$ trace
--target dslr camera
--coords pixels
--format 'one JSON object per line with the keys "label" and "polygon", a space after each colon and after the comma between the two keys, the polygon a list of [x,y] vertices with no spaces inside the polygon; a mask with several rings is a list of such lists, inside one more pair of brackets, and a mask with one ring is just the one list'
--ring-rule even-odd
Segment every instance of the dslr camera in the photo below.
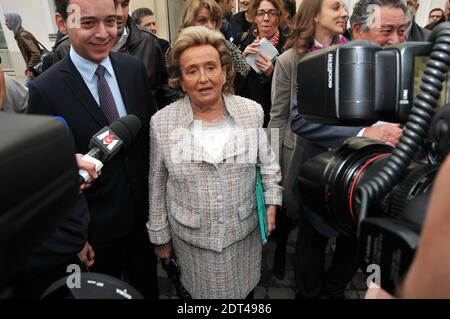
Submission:
{"label": "dslr camera", "polygon": [[299,111],[304,120],[330,125],[369,126],[379,121],[402,123],[403,135],[395,148],[371,139],[354,137],[347,139],[341,147],[318,155],[303,164],[299,177],[302,203],[322,216],[326,222],[341,234],[358,237],[360,266],[365,270],[379,268],[380,274],[378,283],[387,291],[393,292],[402,281],[412,261],[420,240],[420,234],[435,176],[450,147],[450,107],[446,104],[448,100],[448,70],[450,63],[450,23],[442,23],[431,33],[430,42],[411,42],[382,48],[373,42],[363,41],[353,41],[341,46],[325,49],[305,57],[298,63],[298,99]]}

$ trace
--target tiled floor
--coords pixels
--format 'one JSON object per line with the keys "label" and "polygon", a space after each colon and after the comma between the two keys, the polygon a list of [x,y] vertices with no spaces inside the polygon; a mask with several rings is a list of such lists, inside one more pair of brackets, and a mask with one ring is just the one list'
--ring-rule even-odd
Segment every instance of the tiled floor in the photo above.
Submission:
{"label": "tiled floor", "polygon": [[[270,241],[263,249],[263,269],[261,279],[259,284],[255,290],[255,299],[294,299],[295,295],[295,287],[294,262],[295,242],[297,235],[297,228],[290,233],[288,243],[286,261],[286,274],[284,279],[280,280],[275,277],[272,272],[273,257],[276,245],[275,241]],[[345,295],[347,299],[358,299],[363,298],[366,291],[365,277],[362,272],[358,272],[346,288]],[[160,299],[178,299],[176,292],[161,266],[158,264],[158,271],[160,291]],[[326,255],[331,256],[332,244],[328,247],[329,253]]]}

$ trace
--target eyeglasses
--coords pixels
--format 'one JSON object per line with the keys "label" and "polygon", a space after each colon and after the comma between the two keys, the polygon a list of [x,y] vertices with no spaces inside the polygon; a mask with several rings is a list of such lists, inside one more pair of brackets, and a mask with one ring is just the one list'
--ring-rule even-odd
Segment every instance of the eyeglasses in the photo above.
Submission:
{"label": "eyeglasses", "polygon": [[266,14],[270,17],[278,17],[280,14],[281,13],[277,10],[271,10],[267,11],[263,10],[257,10],[256,12],[256,16],[260,17],[264,17]]}

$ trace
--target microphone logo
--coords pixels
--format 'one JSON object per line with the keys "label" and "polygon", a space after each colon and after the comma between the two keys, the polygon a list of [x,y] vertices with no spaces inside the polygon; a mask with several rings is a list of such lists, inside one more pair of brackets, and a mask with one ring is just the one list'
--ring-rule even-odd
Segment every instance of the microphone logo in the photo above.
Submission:
{"label": "microphone logo", "polygon": [[107,145],[108,150],[111,151],[114,149],[119,142],[119,140],[116,135],[115,135],[108,130],[106,130],[106,131],[97,136],[97,139],[103,143],[105,145]]}

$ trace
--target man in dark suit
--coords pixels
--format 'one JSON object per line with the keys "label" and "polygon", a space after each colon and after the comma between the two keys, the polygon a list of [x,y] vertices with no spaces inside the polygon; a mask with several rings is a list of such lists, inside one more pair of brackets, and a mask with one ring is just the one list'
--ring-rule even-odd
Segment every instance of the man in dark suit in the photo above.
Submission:
{"label": "man in dark suit", "polygon": [[137,59],[128,55],[110,53],[117,36],[116,14],[113,0],[56,0],[58,12],[66,12],[70,4],[70,15],[58,20],[67,28],[72,46],[69,55],[55,65],[35,81],[30,88],[29,113],[62,116],[67,122],[73,134],[77,151],[84,154],[88,152],[91,137],[102,128],[118,118],[133,113],[142,121],[142,128],[134,144],[124,153],[119,154],[104,165],[101,176],[86,193],[91,218],[88,239],[95,252],[95,261],[91,271],[109,274],[119,278],[123,277],[148,298],[158,298],[156,270],[156,258],[147,236],[145,225],[148,214],[148,178],[149,138],[148,125],[151,116],[156,110],[144,64]]}
{"label": "man in dark suit", "polygon": [[411,21],[406,31],[406,40],[409,41],[427,41],[429,36],[431,32],[430,30],[423,28],[418,25],[415,20],[415,17],[420,5],[419,0],[407,0],[407,4]]}
{"label": "man in dark suit", "polygon": [[[320,213],[314,211],[303,205],[299,218],[299,227],[296,251],[296,265],[297,298],[316,298],[321,297],[335,299],[344,298],[345,287],[352,278],[358,267],[357,252],[357,240],[340,234],[324,220]],[[304,149],[301,164],[309,159],[332,148],[337,148],[342,145],[345,139],[354,136],[363,136],[382,141],[390,145],[395,145],[398,141],[402,132],[398,124],[387,123],[368,127],[352,127],[324,125],[305,121],[300,114],[296,106],[291,111],[291,128],[293,132],[304,138]],[[407,24],[405,16],[407,9],[401,0],[360,0],[355,4],[351,20],[353,38],[359,40],[368,40],[376,42],[381,46],[405,42],[404,32]],[[336,246],[331,265],[327,271],[324,271],[325,251],[330,237],[336,237]],[[372,23],[373,16],[372,7],[378,19],[376,23]]]}

